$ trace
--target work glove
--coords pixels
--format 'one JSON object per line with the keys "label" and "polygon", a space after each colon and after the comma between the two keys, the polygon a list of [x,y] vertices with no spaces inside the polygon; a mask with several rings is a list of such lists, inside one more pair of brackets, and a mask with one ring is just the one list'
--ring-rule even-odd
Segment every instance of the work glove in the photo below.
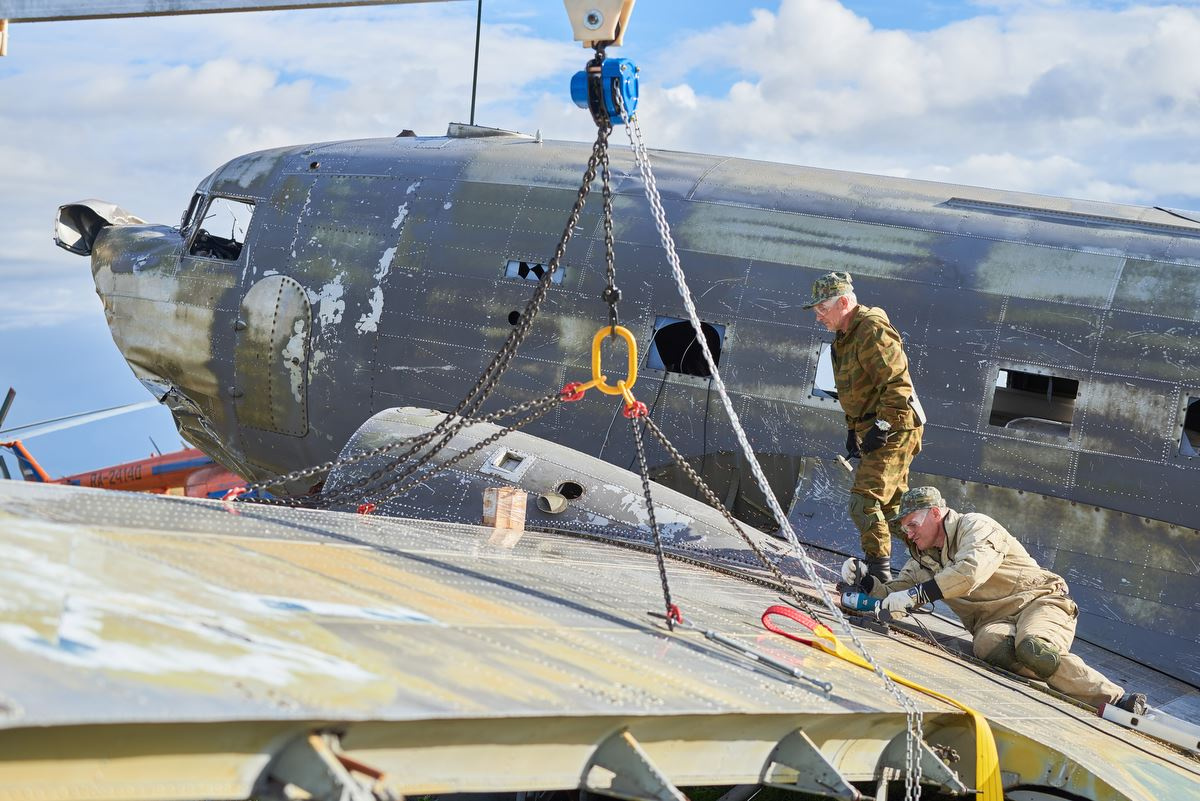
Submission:
{"label": "work glove", "polygon": [[841,571],[842,583],[838,585],[838,589],[850,589],[870,595],[881,583],[877,578],[869,573],[869,567],[867,563],[860,559],[852,557],[846,560],[842,566]]}
{"label": "work glove", "polygon": [[845,445],[848,458],[861,458],[861,454],[857,438],[855,431],[851,427],[848,431]]}
{"label": "work glove", "polygon": [[862,439],[861,448],[861,453],[866,454],[874,451],[884,446],[889,440],[891,433],[889,424],[880,420],[876,420],[874,425],[869,429]]}
{"label": "work glove", "polygon": [[918,600],[920,593],[918,587],[914,587],[904,590],[897,590],[892,592],[881,602],[881,608],[894,614],[899,613],[904,613],[918,605]]}
{"label": "work glove", "polygon": [[863,561],[857,558],[851,557],[844,562],[841,569],[841,576],[844,583],[851,586],[856,586],[860,585],[867,574],[867,566]]}

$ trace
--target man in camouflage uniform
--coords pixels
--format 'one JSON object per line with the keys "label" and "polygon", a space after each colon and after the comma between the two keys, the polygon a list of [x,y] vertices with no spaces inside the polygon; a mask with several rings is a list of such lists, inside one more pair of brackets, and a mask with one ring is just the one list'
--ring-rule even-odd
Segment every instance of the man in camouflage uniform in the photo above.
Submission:
{"label": "man in camouflage uniform", "polygon": [[848,427],[846,447],[849,457],[861,459],[850,494],[849,515],[858,530],[869,573],[881,581],[890,581],[891,532],[887,520],[897,512],[900,496],[908,487],[909,464],[921,448],[923,414],[916,399],[901,338],[883,310],[858,304],[849,273],[831,272],[814,281],[811,302],[803,308],[814,308],[818,321],[836,333],[831,351],[835,385]]}
{"label": "man in camouflage uniform", "polygon": [[[1136,714],[1144,714],[1147,700],[1142,693],[1129,693],[1069,652],[1075,631],[1079,607],[1069,598],[1067,583],[1059,576],[1038,566],[1022,545],[994,519],[979,513],[961,514],[949,508],[935,487],[917,487],[904,492],[897,517],[911,557],[894,581],[879,582],[868,576],[862,583],[870,596],[881,599],[883,608],[898,614],[922,604],[943,599],[972,635],[974,655],[1011,672],[1045,681],[1054,689],[1095,707],[1111,703]],[[843,578],[853,584],[862,567],[852,558],[842,567]]]}

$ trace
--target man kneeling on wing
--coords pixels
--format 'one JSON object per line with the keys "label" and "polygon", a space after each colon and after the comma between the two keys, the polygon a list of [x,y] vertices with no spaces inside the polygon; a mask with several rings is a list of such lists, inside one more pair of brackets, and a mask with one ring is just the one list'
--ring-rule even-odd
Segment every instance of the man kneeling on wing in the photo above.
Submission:
{"label": "man kneeling on wing", "polygon": [[883,582],[869,575],[861,561],[851,557],[842,567],[842,578],[849,584],[858,584],[873,598],[882,599],[881,608],[895,614],[942,599],[972,635],[974,655],[1015,674],[1044,680],[1051,688],[1098,708],[1110,703],[1135,714],[1145,714],[1146,699],[1143,693],[1129,693],[1069,652],[1075,631],[1079,607],[1069,598],[1065,579],[1040,567],[1021,544],[996,520],[979,513],[961,514],[949,508],[935,487],[915,487],[902,494],[899,513],[891,520],[899,522],[911,556],[895,580]]}

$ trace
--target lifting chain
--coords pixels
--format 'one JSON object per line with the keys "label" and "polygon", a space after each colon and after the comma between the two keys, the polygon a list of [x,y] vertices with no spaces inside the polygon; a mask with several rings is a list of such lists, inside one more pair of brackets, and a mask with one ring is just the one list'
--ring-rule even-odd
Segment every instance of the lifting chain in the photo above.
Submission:
{"label": "lifting chain", "polygon": [[645,502],[655,545],[655,551],[666,612],[665,617],[669,630],[674,630],[674,624],[682,621],[682,616],[678,608],[672,601],[665,565],[665,558],[661,532],[657,523],[651,491],[649,473],[639,419],[644,417],[648,421],[648,414],[628,415],[630,421],[638,459]]}
{"label": "lifting chain", "polygon": [[805,552],[772,490],[750,444],[713,358],[683,272],[650,163],[649,156],[636,113],[631,113],[625,127],[658,232],[680,295],[716,388],[753,475],[763,493],[776,520],[824,604],[840,627],[879,677],[890,694],[905,712],[907,721],[905,788],[905,801],[916,801],[921,795],[920,743],[923,739],[923,718],[915,702],[896,685],[867,650],[817,576],[812,561]]}
{"label": "lifting chain", "polygon": [[[390,471],[382,469],[376,471],[367,479],[353,484],[354,493],[335,493],[343,497],[356,496],[368,504],[376,506],[403,494],[492,444],[501,438],[529,424],[543,416],[562,402],[560,393],[556,392],[506,410],[506,415],[527,412],[525,416],[513,424],[503,427],[479,442],[438,465],[428,466],[430,460],[438,451],[432,450],[421,457],[418,461],[399,472],[388,476],[387,480],[378,486],[373,486],[374,482]],[[494,419],[500,415],[489,415],[487,419]],[[423,469],[424,473],[413,477]]]}
{"label": "lifting chain", "polygon": [[[600,296],[608,306],[609,325],[612,339],[617,338],[616,329],[619,324],[617,305],[621,298],[621,293],[615,282],[616,278],[613,215],[613,205],[611,185],[611,175],[608,151],[606,147],[600,159],[603,203],[603,222],[605,246],[606,287]],[[605,122],[600,129],[607,128],[606,139],[612,128],[611,123]],[[598,50],[598,59],[603,59],[602,51]]]}
{"label": "lifting chain", "polygon": [[[332,460],[310,467],[250,484],[230,500],[296,507],[325,507],[334,500],[310,495],[276,499],[258,496],[258,492],[299,479],[328,473],[335,468],[411,444],[400,456],[391,460],[365,481],[342,488],[337,492],[338,500],[344,500],[367,483],[378,481],[384,473],[395,469],[421,449],[437,440],[425,457],[424,462],[443,447],[461,430],[475,421],[473,416],[487,399],[507,369],[535,320],[576,228],[602,161],[607,176],[608,140],[612,130],[611,123],[600,125],[573,205],[553,255],[532,296],[514,327],[499,350],[483,371],[471,389],[452,411],[430,431],[412,439],[395,443],[367,454],[358,454],[348,460]],[[611,221],[606,226],[606,247],[611,248]],[[603,61],[603,47],[596,47],[597,59]],[[615,297],[610,303],[611,315],[615,315]]]}
{"label": "lifting chain", "polygon": [[778,566],[749,536],[703,479],[691,466],[651,418],[646,416],[646,425],[676,464],[687,476],[702,494],[709,505],[722,514],[726,520],[780,585],[802,609],[812,616],[816,617],[816,612],[808,603],[797,587],[783,573]]}

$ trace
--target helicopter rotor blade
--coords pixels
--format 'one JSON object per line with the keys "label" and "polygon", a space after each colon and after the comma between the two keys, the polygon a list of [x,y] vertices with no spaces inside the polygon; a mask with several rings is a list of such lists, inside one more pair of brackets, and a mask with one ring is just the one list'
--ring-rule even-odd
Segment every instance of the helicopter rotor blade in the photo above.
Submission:
{"label": "helicopter rotor blade", "polygon": [[0,437],[11,439],[18,438],[24,440],[91,422],[131,412],[158,406],[158,400],[146,400],[139,402],[95,411],[76,414],[16,427],[6,430],[0,430]]}

